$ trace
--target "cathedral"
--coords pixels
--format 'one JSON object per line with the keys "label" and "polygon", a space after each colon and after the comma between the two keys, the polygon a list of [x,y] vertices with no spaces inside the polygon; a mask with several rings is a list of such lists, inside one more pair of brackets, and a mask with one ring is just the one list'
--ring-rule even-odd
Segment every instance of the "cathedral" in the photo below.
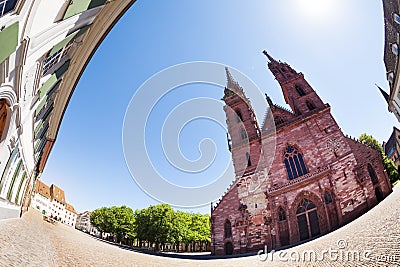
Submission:
{"label": "cathedral", "polygon": [[[276,249],[308,240],[330,232],[362,215],[391,193],[392,188],[383,166],[381,157],[377,151],[355,140],[344,135],[331,113],[330,105],[323,102],[316,92],[305,79],[303,74],[296,71],[288,64],[274,59],[265,50],[264,53],[268,60],[268,67],[280,85],[286,102],[291,109],[284,108],[276,104],[267,96],[269,112],[260,128],[250,102],[246,97],[244,90],[233,78],[227,68],[227,85],[224,92],[225,111],[229,135],[229,148],[231,152],[235,171],[235,181],[216,205],[212,205],[211,218],[212,227],[211,234],[212,255],[226,255],[248,253],[264,249],[265,245],[270,249]],[[271,145],[273,135],[274,156],[267,155]],[[268,123],[268,117],[272,118],[272,127]]]}

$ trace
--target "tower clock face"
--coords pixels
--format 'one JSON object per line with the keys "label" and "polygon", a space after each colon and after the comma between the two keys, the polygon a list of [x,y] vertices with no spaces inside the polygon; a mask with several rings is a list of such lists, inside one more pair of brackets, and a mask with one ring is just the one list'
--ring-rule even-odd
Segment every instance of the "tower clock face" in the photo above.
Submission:
{"label": "tower clock face", "polygon": [[335,152],[339,150],[340,146],[340,144],[338,140],[334,138],[329,138],[331,139],[328,139],[326,146],[328,150],[333,151],[331,152]]}

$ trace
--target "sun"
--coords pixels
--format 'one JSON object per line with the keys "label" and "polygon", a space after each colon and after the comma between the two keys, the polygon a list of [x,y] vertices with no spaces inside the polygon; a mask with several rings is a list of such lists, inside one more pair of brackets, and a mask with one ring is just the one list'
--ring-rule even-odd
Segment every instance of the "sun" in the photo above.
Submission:
{"label": "sun", "polygon": [[298,7],[298,11],[304,16],[310,19],[323,19],[329,17],[333,12],[335,8],[335,0],[297,0],[296,3]]}

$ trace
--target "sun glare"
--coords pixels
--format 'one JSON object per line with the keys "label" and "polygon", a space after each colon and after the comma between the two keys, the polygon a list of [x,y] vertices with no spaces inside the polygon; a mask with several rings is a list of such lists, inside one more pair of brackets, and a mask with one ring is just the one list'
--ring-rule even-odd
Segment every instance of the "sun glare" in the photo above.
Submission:
{"label": "sun glare", "polygon": [[299,12],[304,16],[310,19],[316,20],[317,19],[319,20],[330,17],[330,16],[333,12],[335,8],[335,1],[333,0],[297,0],[297,4]]}

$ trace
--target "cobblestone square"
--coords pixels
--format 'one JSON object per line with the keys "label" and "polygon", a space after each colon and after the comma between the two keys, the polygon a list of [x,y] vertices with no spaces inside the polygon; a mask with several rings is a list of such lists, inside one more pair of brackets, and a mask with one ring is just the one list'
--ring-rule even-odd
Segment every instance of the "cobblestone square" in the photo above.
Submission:
{"label": "cobblestone square", "polygon": [[[400,213],[399,209],[400,195],[400,188],[398,185],[390,196],[366,214],[347,225],[331,233],[303,244],[269,254],[267,259],[265,254],[234,258],[212,259],[187,259],[150,255],[128,250],[103,242],[77,230],[61,224],[55,225],[43,221],[40,213],[32,209],[20,219],[9,219],[0,221],[0,230],[2,234],[0,238],[0,266],[219,266],[344,266],[400,266]],[[309,255],[311,250],[316,254],[315,258]],[[299,262],[292,262],[291,259],[299,258]],[[305,254],[306,261],[302,261]],[[274,262],[270,261],[272,255]]]}

